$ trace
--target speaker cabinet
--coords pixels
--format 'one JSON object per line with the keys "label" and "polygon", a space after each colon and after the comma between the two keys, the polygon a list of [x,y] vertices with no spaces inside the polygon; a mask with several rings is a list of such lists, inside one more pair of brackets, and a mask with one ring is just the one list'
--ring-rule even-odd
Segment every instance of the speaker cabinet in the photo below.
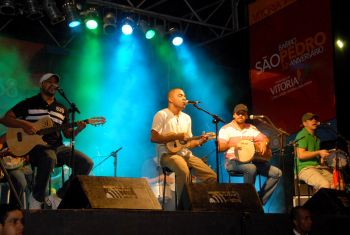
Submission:
{"label": "speaker cabinet", "polygon": [[241,212],[264,213],[261,202],[255,189],[253,185],[245,183],[241,184],[221,183],[217,184],[193,183],[186,184],[186,188],[183,192],[180,204],[180,208],[185,210],[200,211],[236,211]]}
{"label": "speaker cabinet", "polygon": [[350,194],[343,191],[336,190],[332,189],[328,189],[322,188],[315,193],[304,205],[306,207],[311,211],[314,213],[319,214],[346,214],[350,215]]}
{"label": "speaker cabinet", "polygon": [[58,209],[69,209],[92,208],[109,208],[132,209],[148,209],[161,210],[160,204],[153,193],[146,179],[142,178],[122,178],[87,176],[77,176],[72,181],[68,188],[66,193],[59,206]]}

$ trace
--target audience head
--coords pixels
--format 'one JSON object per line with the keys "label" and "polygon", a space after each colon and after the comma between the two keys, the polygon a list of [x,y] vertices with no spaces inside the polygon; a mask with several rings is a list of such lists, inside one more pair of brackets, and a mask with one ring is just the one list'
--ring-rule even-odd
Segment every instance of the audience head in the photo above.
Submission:
{"label": "audience head", "polygon": [[0,207],[0,234],[3,235],[22,235],[24,231],[24,218],[23,211],[17,206],[12,205],[8,204],[1,204]]}
{"label": "audience head", "polygon": [[307,234],[311,232],[312,223],[311,212],[306,208],[302,206],[297,206],[291,209],[291,219],[293,224],[293,228],[298,232],[303,235],[303,234]]}

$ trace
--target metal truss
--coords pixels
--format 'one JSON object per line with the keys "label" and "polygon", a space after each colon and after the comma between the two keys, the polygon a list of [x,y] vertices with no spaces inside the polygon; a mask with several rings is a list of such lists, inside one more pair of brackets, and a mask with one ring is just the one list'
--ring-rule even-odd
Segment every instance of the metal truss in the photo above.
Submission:
{"label": "metal truss", "polygon": [[111,8],[119,11],[132,13],[136,15],[148,17],[154,19],[161,20],[168,24],[176,23],[180,25],[182,32],[187,37],[196,44],[200,46],[220,39],[224,37],[232,34],[240,30],[238,12],[239,0],[186,0],[136,0],[112,1],[90,0],[86,0],[84,4],[98,8]]}
{"label": "metal truss", "polygon": [[[113,0],[104,1],[98,0],[77,0],[76,3],[81,5],[82,11],[91,8],[95,8],[101,13],[100,17],[103,18],[103,13],[105,9],[114,9],[120,15],[130,13],[141,18],[159,23],[160,21],[166,31],[170,25],[175,25],[184,35],[184,36],[196,46],[202,46],[227,36],[235,33],[243,28],[239,22],[239,11],[242,15],[242,7],[248,0],[211,0]],[[40,37],[49,37],[42,40],[52,40],[58,47],[65,48],[78,36],[77,33],[69,33],[67,27],[53,26],[44,18],[37,21],[26,22],[29,28],[44,29],[47,36],[41,34]],[[0,20],[0,32],[10,27],[10,33],[16,30],[16,24],[20,24],[25,18],[22,14],[21,17],[17,16],[11,19]],[[37,37],[39,33],[37,32],[33,37]],[[30,34],[24,32],[21,34]]]}

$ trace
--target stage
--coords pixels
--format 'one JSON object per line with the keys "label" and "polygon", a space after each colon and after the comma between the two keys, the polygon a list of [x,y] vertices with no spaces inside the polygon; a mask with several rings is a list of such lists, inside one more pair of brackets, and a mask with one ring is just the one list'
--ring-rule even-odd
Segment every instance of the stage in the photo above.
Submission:
{"label": "stage", "polygon": [[[131,210],[109,209],[61,209],[59,210],[47,210],[25,211],[25,234],[36,235],[46,234],[55,235],[82,234],[86,235],[93,234],[183,234],[268,234],[272,235],[277,234],[291,234],[292,227],[288,214],[244,213],[236,211],[171,211],[149,210]],[[347,231],[350,220],[350,216],[346,215],[313,215],[313,234],[342,234]]]}

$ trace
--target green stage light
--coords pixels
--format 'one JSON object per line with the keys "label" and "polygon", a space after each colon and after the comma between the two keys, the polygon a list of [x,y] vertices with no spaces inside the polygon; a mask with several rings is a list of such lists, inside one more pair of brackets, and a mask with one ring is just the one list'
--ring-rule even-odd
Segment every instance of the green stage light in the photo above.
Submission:
{"label": "green stage light", "polygon": [[156,35],[156,31],[154,29],[150,29],[146,31],[145,35],[146,39],[151,39],[155,37]]}
{"label": "green stage light", "polygon": [[85,25],[86,27],[91,30],[96,29],[98,26],[98,14],[95,8],[91,8],[86,11]]}

